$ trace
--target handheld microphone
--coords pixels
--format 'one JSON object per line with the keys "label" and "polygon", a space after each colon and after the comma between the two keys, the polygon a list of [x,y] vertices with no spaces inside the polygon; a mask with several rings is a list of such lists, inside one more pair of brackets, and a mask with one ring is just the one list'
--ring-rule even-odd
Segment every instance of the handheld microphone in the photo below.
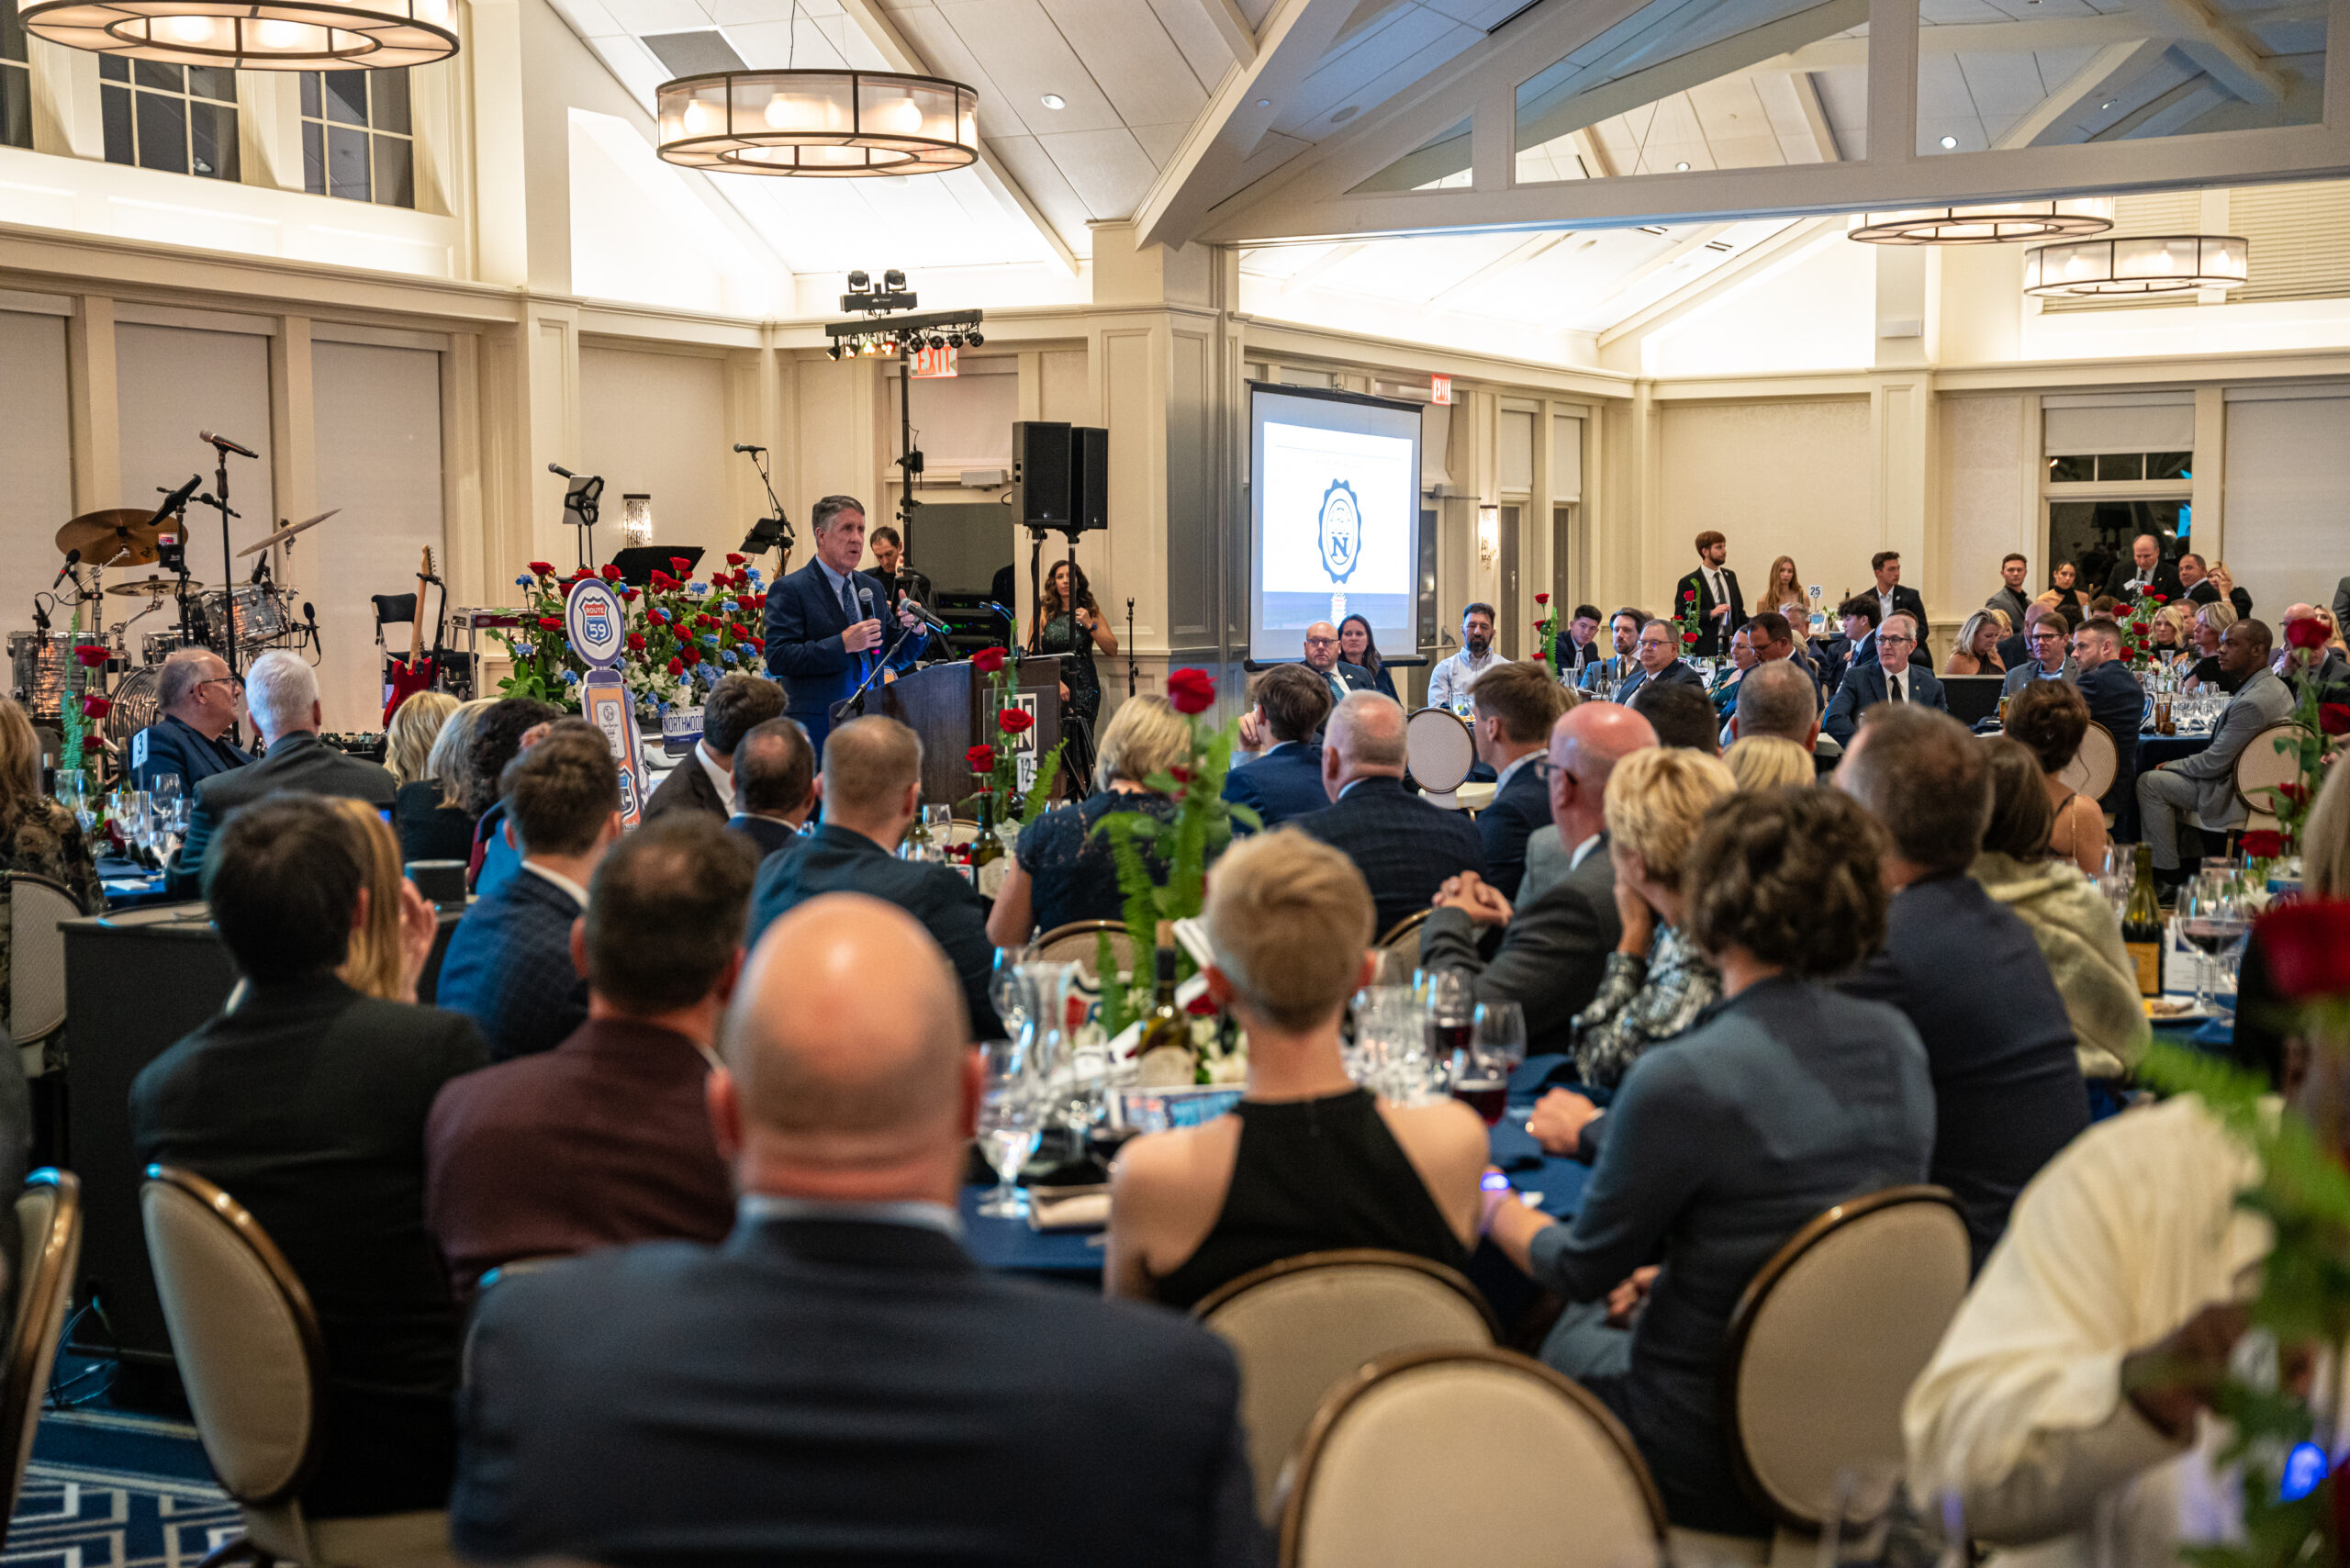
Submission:
{"label": "handheld microphone", "polygon": [[191,476],[190,479],[176,490],[170,493],[150,519],[147,527],[157,527],[169,516],[183,510],[201,482],[201,476]]}
{"label": "handheld microphone", "polygon": [[575,479],[578,476],[570,470],[554,463],[549,463],[546,469],[552,474],[570,479]]}
{"label": "handheld microphone", "polygon": [[62,584],[81,560],[81,553],[79,549],[73,549],[67,553],[65,563],[51,583],[51,593]]}
{"label": "handheld microphone", "polygon": [[322,651],[319,629],[317,622],[314,603],[310,601],[303,601],[303,610],[307,625],[307,634],[314,648]]}
{"label": "handheld microphone", "polygon": [[747,443],[735,443],[733,449],[735,454],[764,454],[767,449],[763,446]]}
{"label": "handheld microphone", "polygon": [[210,431],[199,430],[200,438],[221,451],[232,452],[251,459],[258,459],[257,453],[226,437],[217,435]]}
{"label": "handheld microphone", "polygon": [[952,628],[918,602],[904,595],[901,595],[898,608],[903,610],[910,610],[926,625],[945,634],[952,635]]}
{"label": "handheld microphone", "polygon": [[860,587],[858,590],[859,599],[866,618],[870,619],[874,617],[874,595],[871,589]]}

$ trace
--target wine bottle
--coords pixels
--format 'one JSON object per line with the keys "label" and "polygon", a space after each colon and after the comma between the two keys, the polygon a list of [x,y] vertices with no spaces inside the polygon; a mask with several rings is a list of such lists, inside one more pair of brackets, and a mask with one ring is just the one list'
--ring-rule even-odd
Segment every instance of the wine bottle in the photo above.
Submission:
{"label": "wine bottle", "polygon": [[1003,847],[994,830],[994,815],[995,799],[992,793],[983,791],[977,796],[979,817],[979,832],[969,847],[969,861],[975,871],[1003,857]]}
{"label": "wine bottle", "polygon": [[[1157,927],[1156,970],[1156,1003],[1144,1021],[1143,1032],[1134,1053],[1137,1063],[1147,1062],[1154,1053],[1166,1048],[1180,1052],[1183,1062],[1190,1065],[1192,1056],[1188,1021],[1176,1002],[1177,958],[1171,921],[1159,921]],[[1168,1071],[1177,1058],[1163,1058],[1157,1070]],[[1167,1081],[1189,1082],[1192,1075],[1187,1070],[1179,1080],[1170,1075]]]}
{"label": "wine bottle", "polygon": [[901,841],[899,850],[899,858],[912,861],[924,861],[935,858],[934,835],[919,807]]}
{"label": "wine bottle", "polygon": [[2165,943],[2165,926],[2154,879],[2151,844],[2142,843],[2136,846],[2134,880],[2125,909],[2122,929],[2125,944],[2136,971],[2139,989],[2143,996],[2158,997],[2163,993],[2163,961]]}

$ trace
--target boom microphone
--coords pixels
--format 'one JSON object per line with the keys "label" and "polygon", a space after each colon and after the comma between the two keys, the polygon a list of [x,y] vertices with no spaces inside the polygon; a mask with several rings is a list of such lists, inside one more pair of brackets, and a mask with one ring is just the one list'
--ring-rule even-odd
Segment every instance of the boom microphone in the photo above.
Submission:
{"label": "boom microphone", "polygon": [[307,623],[307,634],[314,648],[322,652],[319,631],[317,622],[314,602],[305,600],[302,607]]}
{"label": "boom microphone", "polygon": [[67,552],[65,563],[52,583],[50,592],[53,593],[78,564],[81,558],[81,552],[77,548]]}
{"label": "boom microphone", "polygon": [[151,528],[160,526],[168,517],[183,509],[201,482],[201,476],[192,476],[190,479],[166,498],[146,525]]}
{"label": "boom microphone", "polygon": [[226,437],[217,435],[210,431],[199,430],[200,438],[221,451],[232,452],[251,459],[258,459],[257,453]]}
{"label": "boom microphone", "polygon": [[747,443],[735,443],[733,449],[735,454],[764,454],[767,449],[763,446]]}
{"label": "boom microphone", "polygon": [[928,626],[943,633],[951,635],[953,629],[921,604],[905,595],[901,594],[898,608],[901,610],[909,610]]}
{"label": "boom microphone", "polygon": [[552,474],[570,479],[575,479],[579,476],[557,464],[551,463],[547,465],[548,471]]}

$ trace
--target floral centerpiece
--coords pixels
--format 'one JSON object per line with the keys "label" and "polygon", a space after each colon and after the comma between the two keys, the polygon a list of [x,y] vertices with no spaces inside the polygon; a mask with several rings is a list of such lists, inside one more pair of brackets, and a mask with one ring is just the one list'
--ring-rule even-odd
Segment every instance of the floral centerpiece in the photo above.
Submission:
{"label": "floral centerpiece", "polygon": [[2128,603],[2118,606],[2113,617],[2119,626],[2125,662],[2133,670],[2143,671],[2152,666],[2156,651],[2152,635],[2156,618],[2165,604],[2167,596],[2145,589],[2133,597]]}
{"label": "floral centerpiece", "polygon": [[1563,676],[1565,672],[1558,666],[1557,645],[1561,628],[1560,612],[1550,609],[1551,597],[1547,591],[1535,594],[1535,603],[1543,610],[1541,617],[1534,622],[1533,628],[1538,641],[1534,658],[1550,664]]}
{"label": "floral centerpiece", "polygon": [[1698,594],[1695,588],[1683,590],[1675,616],[1684,654],[1701,641],[1702,630]]}
{"label": "floral centerpiece", "polygon": [[985,780],[976,787],[981,792],[991,794],[999,805],[998,822],[1016,820],[1024,826],[1035,821],[1046,806],[1066,745],[1065,737],[1038,759],[1032,788],[1024,793],[1019,782],[1017,737],[1032,730],[1035,717],[1016,703],[1017,674],[1005,647],[996,646],[979,650],[970,659],[975,671],[987,676],[995,730],[1007,740],[1002,745],[978,745],[966,751],[967,765]]}
{"label": "floral centerpiece", "polygon": [[[2300,853],[2300,834],[2329,767],[2341,749],[2342,738],[2350,734],[2350,705],[2323,701],[2323,689],[2314,679],[2302,679],[2296,707],[2289,719],[2292,733],[2273,742],[2277,754],[2293,757],[2299,777],[2293,781],[2271,788],[2272,806],[2282,836],[2281,856]],[[2311,616],[2287,622],[2284,626],[2289,669],[2306,672],[2323,660],[2328,640],[2325,624]]]}
{"label": "floral centerpiece", "polygon": [[[1230,842],[1236,822],[1253,829],[1262,824],[1253,809],[1224,801],[1222,792],[1234,749],[1237,721],[1219,727],[1200,718],[1216,700],[1213,678],[1202,669],[1185,668],[1170,673],[1166,690],[1170,706],[1191,720],[1186,760],[1144,780],[1149,789],[1172,798],[1175,811],[1167,822],[1141,811],[1106,813],[1092,830],[1110,842],[1124,901],[1124,923],[1137,956],[1155,952],[1158,924],[1196,916],[1203,907],[1206,864]],[[1102,979],[1102,1024],[1113,1038],[1154,1006],[1155,975],[1138,961],[1132,975],[1120,976],[1107,934],[1099,944],[1095,972]],[[1178,947],[1178,981],[1196,969],[1187,954]]]}
{"label": "floral centerpiece", "polygon": [[516,582],[524,591],[524,624],[490,632],[513,660],[513,672],[498,689],[502,696],[534,698],[575,712],[582,708],[578,684],[588,666],[570,648],[563,614],[570,591],[580,581],[599,577],[614,585],[621,599],[626,637],[620,672],[643,717],[678,704],[698,705],[722,675],[740,669],[756,672],[763,665],[766,592],[762,576],[742,554],[728,553],[725,571],[711,573],[705,582],[688,577],[694,562],[683,555],[670,558],[670,573],[654,569],[643,590],[622,583],[619,566],[584,567],[560,577],[547,561],[532,562]]}

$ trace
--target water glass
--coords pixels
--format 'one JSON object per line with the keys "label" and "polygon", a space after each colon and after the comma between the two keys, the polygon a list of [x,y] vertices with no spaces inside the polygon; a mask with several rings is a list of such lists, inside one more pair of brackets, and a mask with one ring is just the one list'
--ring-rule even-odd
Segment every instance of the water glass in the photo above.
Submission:
{"label": "water glass", "polygon": [[996,949],[990,986],[990,1000],[1008,1038],[1019,1039],[1027,1020],[1029,1009],[1028,992],[1020,974],[1021,967],[1032,960],[1035,949],[1032,945],[1023,944]]}
{"label": "water glass", "polygon": [[981,1216],[1000,1218],[1024,1217],[1028,1212],[1027,1197],[1016,1186],[1017,1174],[1035,1150],[1041,1136],[1044,1103],[1022,1041],[999,1041],[984,1043],[986,1079],[976,1126],[979,1144],[1000,1184],[977,1211]]}
{"label": "water glass", "polygon": [[182,779],[176,773],[162,772],[151,777],[148,791],[151,801],[159,812],[168,819],[174,812],[183,796]]}
{"label": "water glass", "polygon": [[2198,950],[2196,1000],[2198,1011],[2209,1013],[2213,1005],[2213,959],[2244,938],[2247,922],[2237,880],[2225,872],[2206,870],[2180,890],[2177,908],[2183,937]]}

